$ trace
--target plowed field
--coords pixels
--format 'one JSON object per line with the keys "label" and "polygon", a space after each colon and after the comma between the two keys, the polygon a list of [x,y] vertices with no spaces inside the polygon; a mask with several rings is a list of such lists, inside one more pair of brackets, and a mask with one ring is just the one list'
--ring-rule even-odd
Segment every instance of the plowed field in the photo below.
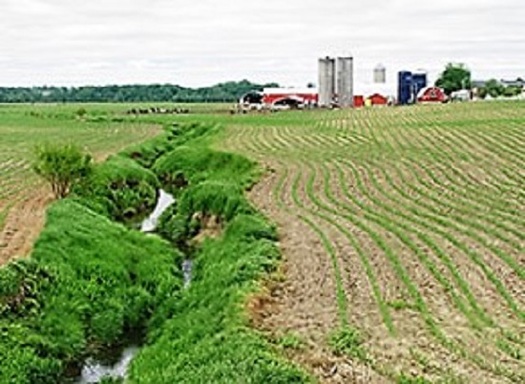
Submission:
{"label": "plowed field", "polygon": [[[241,116],[230,119],[221,147],[242,153],[264,164],[270,172],[252,191],[252,201],[278,224],[285,258],[285,281],[275,295],[275,304],[268,310],[262,327],[275,332],[293,331],[307,341],[307,348],[293,356],[326,382],[388,382],[400,377],[418,377],[437,382],[525,382],[525,103],[472,103],[471,104],[320,112],[293,112],[259,116]],[[332,331],[346,325],[359,331],[366,356],[341,357],[331,353],[326,341]]]}

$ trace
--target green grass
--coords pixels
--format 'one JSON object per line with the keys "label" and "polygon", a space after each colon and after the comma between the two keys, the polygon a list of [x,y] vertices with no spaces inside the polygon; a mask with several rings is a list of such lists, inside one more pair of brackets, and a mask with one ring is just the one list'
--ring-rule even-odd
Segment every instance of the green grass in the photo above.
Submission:
{"label": "green grass", "polygon": [[127,229],[69,199],[55,203],[49,210],[46,226],[35,245],[31,259],[17,262],[0,269],[0,324],[1,332],[0,360],[1,364],[0,381],[22,383],[55,383],[66,368],[82,360],[86,353],[94,353],[103,346],[122,343],[130,329],[142,329],[147,327],[153,313],[167,306],[179,296],[182,279],[181,273],[175,266],[179,264],[182,256],[171,248],[168,243]]}

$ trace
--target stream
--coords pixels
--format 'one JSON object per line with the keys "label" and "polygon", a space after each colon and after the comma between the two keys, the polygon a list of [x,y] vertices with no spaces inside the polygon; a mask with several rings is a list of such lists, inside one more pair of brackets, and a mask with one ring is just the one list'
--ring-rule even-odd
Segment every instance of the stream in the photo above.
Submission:
{"label": "stream", "polygon": [[[78,384],[89,384],[98,383],[105,378],[112,378],[117,379],[126,377],[129,365],[140,349],[138,345],[130,345],[123,349],[117,360],[113,362],[98,360],[93,358],[89,358],[85,361],[81,371],[81,375],[76,382]],[[174,196],[161,189],[156,206],[152,213],[141,223],[140,230],[145,233],[149,233],[154,232],[157,227],[159,218],[175,201]],[[189,259],[185,259],[182,265],[184,288],[188,288],[191,282],[192,270],[193,262]]]}

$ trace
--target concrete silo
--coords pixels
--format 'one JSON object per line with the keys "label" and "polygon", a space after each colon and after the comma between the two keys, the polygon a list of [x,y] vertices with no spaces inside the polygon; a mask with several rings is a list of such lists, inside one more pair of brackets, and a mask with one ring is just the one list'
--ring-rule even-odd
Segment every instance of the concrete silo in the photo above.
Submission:
{"label": "concrete silo", "polygon": [[373,75],[373,79],[374,83],[382,83],[382,84],[386,83],[386,69],[381,63],[374,68]]}
{"label": "concrete silo", "polygon": [[338,104],[342,107],[352,107],[353,105],[354,90],[353,73],[353,57],[337,57],[337,86]]}
{"label": "concrete silo", "polygon": [[318,84],[319,99],[318,103],[320,107],[329,107],[332,103],[334,97],[335,91],[335,59],[329,57],[319,58],[319,80]]}

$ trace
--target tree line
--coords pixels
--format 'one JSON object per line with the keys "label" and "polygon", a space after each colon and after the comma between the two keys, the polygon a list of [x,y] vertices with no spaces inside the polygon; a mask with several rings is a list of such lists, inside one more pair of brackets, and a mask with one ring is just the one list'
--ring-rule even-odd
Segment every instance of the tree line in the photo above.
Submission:
{"label": "tree line", "polygon": [[471,76],[471,72],[464,64],[460,63],[459,64],[449,63],[436,81],[435,85],[444,89],[445,93],[449,96],[453,92],[463,89],[469,89],[476,88],[477,92],[477,96],[483,99],[490,95],[490,96],[494,98],[502,96],[507,97],[519,96],[522,93],[525,82],[522,78],[519,78],[511,84],[506,84],[495,79],[491,79],[487,81],[473,82]]}
{"label": "tree line", "polygon": [[86,102],[235,102],[243,95],[252,90],[261,90],[265,87],[278,87],[277,83],[257,84],[247,80],[226,82],[207,87],[191,88],[168,84],[91,86],[69,87],[40,86],[36,87],[0,87],[0,103],[47,103]]}

